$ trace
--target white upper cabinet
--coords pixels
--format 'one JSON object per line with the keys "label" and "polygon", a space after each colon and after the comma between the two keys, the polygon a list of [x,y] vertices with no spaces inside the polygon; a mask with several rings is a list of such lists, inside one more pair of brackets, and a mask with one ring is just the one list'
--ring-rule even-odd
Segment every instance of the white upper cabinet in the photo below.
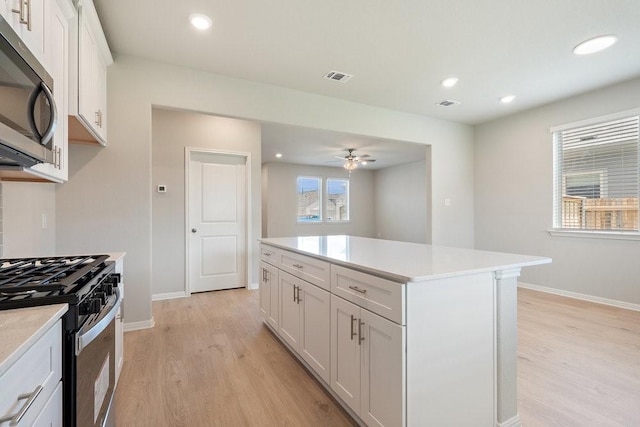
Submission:
{"label": "white upper cabinet", "polygon": [[68,109],[69,53],[69,23],[76,14],[70,0],[47,1],[47,28],[48,36],[46,40],[45,50],[47,54],[47,68],[54,81],[53,93],[57,111],[57,124],[53,140],[53,163],[40,164],[32,167],[30,172],[43,178],[62,183],[68,179],[67,161],[68,157]]}
{"label": "white upper cabinet", "polygon": [[80,142],[96,142],[106,146],[107,138],[107,120],[106,69],[113,61],[94,6],[91,0],[80,0],[78,4],[78,23],[76,36],[77,46],[77,56],[72,58],[72,65],[77,63],[77,73],[71,75],[71,115],[75,117],[84,130],[72,123],[70,140]]}
{"label": "white upper cabinet", "polygon": [[46,68],[48,64],[46,60],[45,43],[47,31],[46,18],[50,1],[38,0],[2,0],[2,4],[0,10],[5,18],[11,25],[14,30],[20,37],[27,47]]}

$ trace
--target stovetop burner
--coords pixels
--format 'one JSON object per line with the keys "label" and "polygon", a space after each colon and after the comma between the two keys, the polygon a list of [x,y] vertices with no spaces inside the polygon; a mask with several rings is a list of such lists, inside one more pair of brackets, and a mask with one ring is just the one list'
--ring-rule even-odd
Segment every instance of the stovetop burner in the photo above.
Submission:
{"label": "stovetop burner", "polygon": [[73,303],[77,298],[77,293],[79,289],[90,281],[104,269],[108,255],[85,255],[81,256],[73,256],[38,258],[28,258],[4,259],[0,260],[0,309],[11,303],[12,308],[16,304],[25,306],[58,302],[66,302]]}

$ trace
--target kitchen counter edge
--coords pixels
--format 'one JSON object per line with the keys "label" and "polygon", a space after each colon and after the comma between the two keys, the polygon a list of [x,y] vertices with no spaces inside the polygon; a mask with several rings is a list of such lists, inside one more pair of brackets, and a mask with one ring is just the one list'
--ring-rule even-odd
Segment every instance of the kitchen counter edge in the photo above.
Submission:
{"label": "kitchen counter edge", "polygon": [[[410,247],[415,245],[454,251],[474,252],[506,256],[510,258],[516,257],[521,258],[517,261],[500,262],[469,268],[462,268],[439,272],[430,272],[410,273],[378,268],[370,263],[346,261],[319,253],[301,249],[288,243],[293,238],[263,238],[257,239],[260,243],[314,258],[365,273],[384,278],[400,283],[419,282],[451,277],[488,272],[492,272],[548,264],[552,262],[551,258],[507,253],[503,253],[463,248],[458,248],[387,240],[346,236],[350,238],[364,241],[368,240],[398,244],[405,244]],[[304,236],[324,238],[329,236]]]}
{"label": "kitchen counter edge", "polygon": [[66,303],[6,310],[0,311],[0,341],[3,345],[0,349],[0,377],[36,342],[68,311],[68,306]]}

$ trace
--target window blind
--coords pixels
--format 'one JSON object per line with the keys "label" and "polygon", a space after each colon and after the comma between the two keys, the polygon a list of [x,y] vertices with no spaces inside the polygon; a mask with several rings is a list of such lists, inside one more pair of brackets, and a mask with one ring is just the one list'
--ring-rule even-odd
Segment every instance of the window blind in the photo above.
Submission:
{"label": "window blind", "polygon": [[627,117],[554,131],[554,229],[601,231],[639,231],[638,217],[640,189],[639,129],[640,116],[635,115]]}

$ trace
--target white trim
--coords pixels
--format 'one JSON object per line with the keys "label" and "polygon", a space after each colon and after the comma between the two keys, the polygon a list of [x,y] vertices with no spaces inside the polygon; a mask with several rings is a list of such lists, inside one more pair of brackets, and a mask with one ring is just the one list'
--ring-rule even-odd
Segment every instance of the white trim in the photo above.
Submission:
{"label": "white trim", "polygon": [[517,414],[517,415],[506,421],[501,423],[497,421],[496,426],[499,427],[521,427],[522,425],[521,420],[519,414]]}
{"label": "white trim", "polygon": [[155,326],[155,322],[153,318],[151,318],[151,319],[143,321],[133,322],[125,322],[123,326],[123,330],[124,332],[128,332],[146,329],[152,328]]}
{"label": "white trim", "polygon": [[640,311],[640,304],[636,304],[623,301],[616,300],[584,294],[547,287],[520,282],[519,281],[518,287],[557,295],[580,300],[601,304],[634,311]]}
{"label": "white trim", "polygon": [[250,290],[258,290],[259,288],[259,283],[249,283],[247,289]]}
{"label": "white trim", "polygon": [[550,132],[552,133],[574,128],[579,127],[587,126],[609,121],[620,119],[631,116],[640,115],[640,108],[631,109],[618,112],[593,118],[583,120],[561,125],[551,127]]}
{"label": "white trim", "polygon": [[589,238],[598,239],[625,240],[640,240],[640,232],[628,232],[606,231],[596,231],[578,230],[574,231],[566,230],[548,230],[549,236],[560,237]]}
{"label": "white trim", "polygon": [[250,256],[253,247],[251,238],[252,234],[252,183],[251,178],[252,160],[252,156],[250,152],[245,152],[215,149],[191,147],[186,146],[185,149],[185,268],[185,296],[190,296],[191,294],[189,283],[189,227],[189,199],[190,163],[191,153],[200,153],[230,155],[245,158],[245,173],[246,185],[245,225],[246,239],[245,262],[246,270],[245,275],[246,289],[250,289],[251,285],[250,283],[252,270],[252,256]]}
{"label": "white trim", "polygon": [[184,298],[190,296],[184,291],[179,291],[177,292],[173,292],[158,294],[153,294],[152,297],[152,301],[168,300],[171,299]]}

